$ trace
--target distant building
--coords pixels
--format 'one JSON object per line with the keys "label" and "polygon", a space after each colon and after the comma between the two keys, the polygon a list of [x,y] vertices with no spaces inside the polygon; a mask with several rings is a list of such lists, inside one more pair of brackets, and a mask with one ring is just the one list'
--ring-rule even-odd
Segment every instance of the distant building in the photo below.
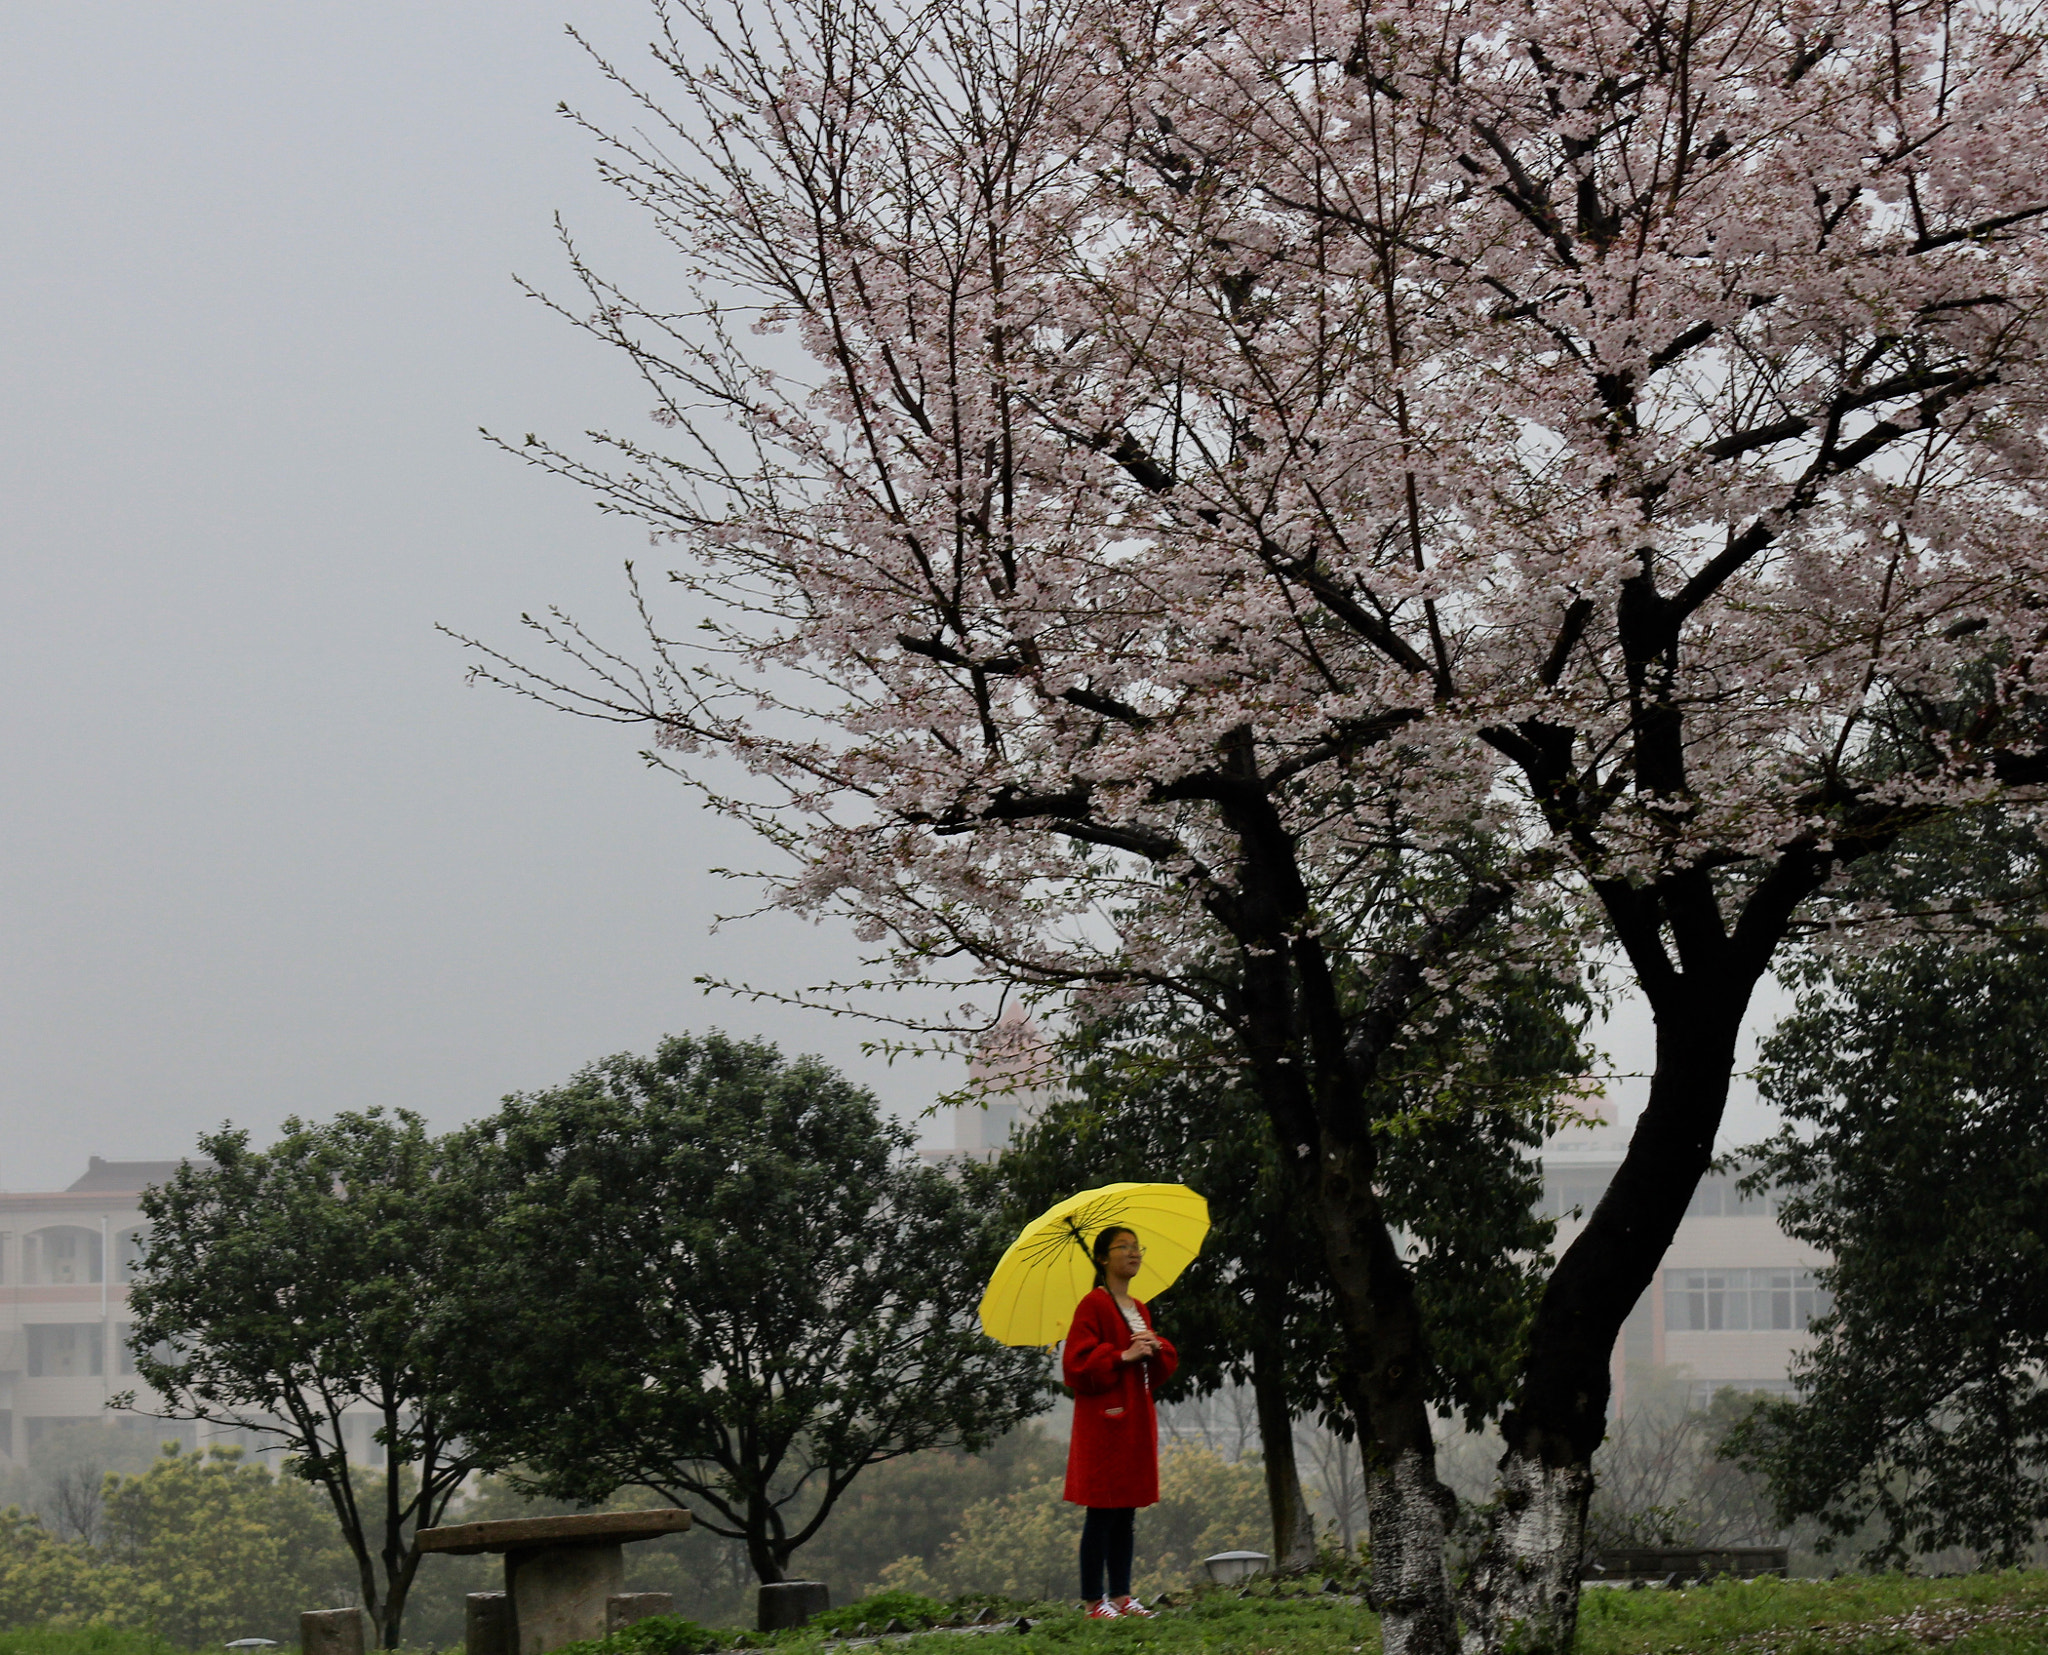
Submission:
{"label": "distant building", "polygon": [[[146,1417],[156,1398],[139,1380],[129,1345],[128,1280],[147,1225],[138,1203],[141,1190],[171,1179],[181,1162],[110,1161],[93,1156],[84,1175],[62,1192],[0,1193],[0,1463],[22,1463],[48,1433],[78,1424],[112,1425],[158,1442],[176,1441],[189,1448],[232,1444],[262,1453],[272,1440],[261,1433],[218,1429]],[[382,1463],[381,1448],[369,1438],[376,1422],[366,1412],[360,1423],[350,1418],[350,1455],[368,1464]],[[123,1391],[136,1391],[137,1411],[109,1411],[108,1398]]]}
{"label": "distant building", "polygon": [[[1629,1369],[1682,1368],[1688,1373],[1694,1403],[1702,1406],[1720,1388],[1790,1394],[1789,1359],[1812,1344],[1809,1324],[1828,1304],[1814,1277],[1827,1256],[1787,1235],[1778,1224],[1775,1197],[1747,1197],[1738,1190],[1739,1175],[1712,1173],[1702,1180],[1651,1285],[1628,1318],[1614,1354],[1615,1405],[1625,1409]],[[1623,1159],[1629,1141],[1610,1104],[1597,1097],[1579,1106],[1592,1124],[1568,1129],[1547,1140],[1542,1151],[1544,1189],[1540,1211],[1559,1220],[1555,1248],[1560,1254],[1577,1235]]]}
{"label": "distant building", "polygon": [[998,1021],[968,1064],[968,1100],[950,1107],[952,1145],[926,1152],[929,1159],[967,1158],[983,1160],[993,1159],[1020,1129],[1029,1125],[1064,1088],[1056,1050],[1025,1010],[1012,1004]]}

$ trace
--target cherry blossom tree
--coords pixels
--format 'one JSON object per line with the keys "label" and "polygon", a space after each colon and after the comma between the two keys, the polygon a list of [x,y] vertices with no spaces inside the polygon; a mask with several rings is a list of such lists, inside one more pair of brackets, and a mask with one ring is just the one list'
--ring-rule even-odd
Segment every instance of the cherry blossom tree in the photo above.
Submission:
{"label": "cherry blossom tree", "polygon": [[[1363,1431],[1378,1601],[1391,1650],[1485,1647],[1568,1648],[1610,1351],[1710,1160],[1749,994],[1789,938],[1826,918],[1840,871],[1957,805],[2005,795],[2028,808],[2042,780],[2044,162],[2040,14],[2020,5],[1409,1],[1366,10],[1313,0],[1190,0],[1174,5],[788,0],[787,10],[659,10],[668,104],[604,67],[641,105],[641,134],[603,139],[609,174],[689,258],[696,295],[679,309],[639,304],[569,250],[588,300],[563,310],[638,366],[670,440],[520,449],[678,544],[688,646],[644,596],[652,650],[621,656],[558,616],[537,623],[571,665],[550,673],[492,653],[486,674],[575,712],[649,724],[679,770],[789,855],[775,900],[849,915],[902,982],[975,978],[1043,991],[1170,987],[1232,1029],[1321,1236]],[[1627,1158],[1545,1287],[1503,1427],[1502,1500],[1461,1606],[1443,1560],[1452,1500],[1435,1475],[1412,1277],[1380,1211],[1374,1082],[1447,1007],[1553,955],[1557,927],[1531,919],[1562,898],[1607,935],[1656,1015],[1656,1071]]]}

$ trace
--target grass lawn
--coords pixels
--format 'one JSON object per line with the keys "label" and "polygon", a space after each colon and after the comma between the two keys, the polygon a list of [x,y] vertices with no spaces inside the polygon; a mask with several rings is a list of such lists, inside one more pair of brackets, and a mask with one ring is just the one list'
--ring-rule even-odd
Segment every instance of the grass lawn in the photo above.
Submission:
{"label": "grass lawn", "polygon": [[43,1628],[0,1632],[0,1655],[175,1655],[169,1645],[149,1634],[104,1626],[75,1629],[55,1629]]}
{"label": "grass lawn", "polygon": [[2010,1655],[2048,1651],[2048,1573],[2032,1570],[1931,1580],[1895,1575],[1845,1577],[1834,1581],[1732,1581],[1676,1592],[1596,1588],[1585,1592],[1578,1645],[1580,1655],[1674,1655],[1731,1649],[1746,1655],[1880,1655],[1939,1646],[1964,1655]]}
{"label": "grass lawn", "polygon": [[[1594,1588],[1585,1593],[1577,1655],[1703,1655],[1726,1650],[1738,1655],[1896,1655],[1937,1646],[1961,1655],[2048,1655],[2048,1572],[2026,1571],[1940,1580],[1862,1575],[1833,1581],[1727,1581],[1680,1591]],[[1047,1606],[1029,1633],[930,1633],[912,1640],[885,1639],[851,1654],[892,1655],[896,1645],[907,1655],[995,1655],[990,1639],[1007,1655],[1110,1655],[1124,1649],[1154,1655],[1379,1655],[1377,1618],[1355,1603],[1307,1593],[1243,1598],[1212,1590],[1149,1621],[1089,1622],[1068,1606]],[[827,1640],[809,1633],[782,1635],[774,1644],[812,1647],[822,1655]]]}
{"label": "grass lawn", "polygon": [[[2048,1655],[2048,1572],[2033,1570],[1935,1580],[1899,1576],[1855,1576],[1832,1581],[1727,1581],[1681,1591],[1594,1588],[1585,1593],[1577,1655],[1904,1655],[1935,1648],[1957,1655]],[[1072,1605],[1010,1605],[1032,1618],[1031,1630],[933,1631],[917,1635],[850,1642],[819,1630],[720,1639],[779,1655],[1082,1655],[1380,1655],[1377,1619],[1360,1605],[1328,1594],[1264,1588],[1248,1599],[1226,1590],[1205,1590],[1150,1621],[1089,1621]],[[0,1655],[176,1655],[148,1635],[105,1628],[0,1632]],[[654,1655],[623,1638],[578,1646],[579,1655]]]}

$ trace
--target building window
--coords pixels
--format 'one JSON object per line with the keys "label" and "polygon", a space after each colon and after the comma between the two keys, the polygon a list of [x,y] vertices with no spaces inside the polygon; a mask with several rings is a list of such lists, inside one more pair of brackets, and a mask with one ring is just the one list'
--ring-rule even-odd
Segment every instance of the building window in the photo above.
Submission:
{"label": "building window", "polygon": [[98,1231],[75,1226],[53,1226],[28,1234],[24,1239],[21,1279],[28,1285],[82,1285],[99,1283],[102,1278],[102,1239]]}
{"label": "building window", "polygon": [[1795,1385],[1788,1378],[1769,1379],[1739,1379],[1692,1381],[1688,1387],[1688,1405],[1691,1411],[1702,1412],[1709,1410],[1716,1395],[1727,1389],[1746,1396],[1763,1394],[1779,1398],[1794,1398],[1797,1393]]}
{"label": "building window", "polygon": [[122,1282],[129,1282],[146,1249],[148,1231],[146,1227],[135,1227],[122,1232],[114,1239],[114,1280]]}
{"label": "building window", "polygon": [[25,1329],[27,1337],[27,1376],[32,1378],[97,1376],[103,1373],[104,1323],[64,1323],[60,1324],[29,1324]]}
{"label": "building window", "polygon": [[[114,1325],[116,1372],[121,1375],[136,1375],[138,1371],[137,1359],[131,1343],[135,1330],[132,1322]],[[166,1366],[174,1365],[175,1350],[168,1341],[159,1341],[150,1352],[152,1359]]]}
{"label": "building window", "polygon": [[1569,1218],[1577,1210],[1581,1216],[1589,1214],[1604,1194],[1614,1175],[1611,1169],[1565,1170],[1546,1176],[1538,1216],[1549,1218]]}
{"label": "building window", "polygon": [[1667,1331],[1802,1331],[1831,1306],[1831,1296],[1816,1284],[1812,1268],[1753,1268],[1713,1270],[1667,1270],[1665,1274],[1666,1325]]}
{"label": "building window", "polygon": [[1744,1173],[1726,1174],[1714,1173],[1702,1178],[1696,1187],[1686,1212],[1686,1217],[1755,1216],[1774,1216],[1777,1210],[1775,1192],[1761,1195],[1748,1195],[1739,1188]]}

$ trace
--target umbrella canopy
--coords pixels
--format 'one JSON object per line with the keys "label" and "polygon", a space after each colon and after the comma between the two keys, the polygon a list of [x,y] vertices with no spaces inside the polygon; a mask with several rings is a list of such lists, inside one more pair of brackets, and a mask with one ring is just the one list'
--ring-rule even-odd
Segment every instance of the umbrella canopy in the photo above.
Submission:
{"label": "umbrella canopy", "polygon": [[1206,1200],[1183,1184],[1118,1183],[1078,1193],[1054,1205],[1025,1228],[1000,1261],[979,1305],[982,1328],[997,1341],[1014,1346],[1046,1346],[1065,1336],[1078,1302],[1094,1285],[1091,1243],[1104,1228],[1129,1228],[1146,1248],[1144,1264],[1129,1288],[1135,1298],[1149,1300],[1165,1290],[1197,1255],[1210,1224]]}

